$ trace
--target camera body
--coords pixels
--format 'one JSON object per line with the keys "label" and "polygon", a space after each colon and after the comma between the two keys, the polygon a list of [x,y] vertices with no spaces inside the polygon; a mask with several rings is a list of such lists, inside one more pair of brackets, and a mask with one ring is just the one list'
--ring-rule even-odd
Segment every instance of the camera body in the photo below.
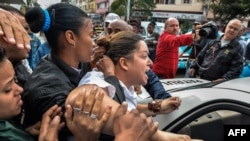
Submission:
{"label": "camera body", "polygon": [[203,26],[201,28],[199,32],[199,34],[201,38],[212,39],[216,39],[218,34],[218,30],[217,26],[213,23],[208,23]]}

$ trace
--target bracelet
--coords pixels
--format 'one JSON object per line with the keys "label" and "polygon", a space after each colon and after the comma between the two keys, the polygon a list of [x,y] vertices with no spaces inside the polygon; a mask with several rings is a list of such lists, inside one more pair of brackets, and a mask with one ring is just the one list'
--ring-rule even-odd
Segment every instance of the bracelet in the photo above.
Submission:
{"label": "bracelet", "polygon": [[155,100],[149,103],[148,104],[148,110],[150,111],[154,111],[152,112],[156,113],[161,111],[161,106],[162,100]]}

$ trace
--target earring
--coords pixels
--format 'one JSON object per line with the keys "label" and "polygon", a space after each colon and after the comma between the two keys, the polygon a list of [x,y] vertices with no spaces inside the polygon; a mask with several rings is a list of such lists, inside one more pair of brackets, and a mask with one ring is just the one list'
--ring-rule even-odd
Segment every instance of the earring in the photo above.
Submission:
{"label": "earring", "polygon": [[74,49],[75,47],[75,42],[72,43],[73,47]]}

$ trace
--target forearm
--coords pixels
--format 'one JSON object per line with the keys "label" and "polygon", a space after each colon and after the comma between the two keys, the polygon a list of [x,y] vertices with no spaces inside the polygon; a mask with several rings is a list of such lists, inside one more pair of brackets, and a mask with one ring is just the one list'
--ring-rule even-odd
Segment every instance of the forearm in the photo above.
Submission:
{"label": "forearm", "polygon": [[137,109],[140,113],[144,113],[146,116],[152,116],[156,114],[148,109],[148,105],[146,104],[137,104]]}

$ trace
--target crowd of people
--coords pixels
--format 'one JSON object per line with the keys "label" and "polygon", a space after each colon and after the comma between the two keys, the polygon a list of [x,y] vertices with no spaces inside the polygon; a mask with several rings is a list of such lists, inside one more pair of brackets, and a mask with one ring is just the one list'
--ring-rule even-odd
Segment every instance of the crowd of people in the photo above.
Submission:
{"label": "crowd of people", "polygon": [[[0,139],[13,141],[20,140],[31,141],[35,140],[44,141],[69,141],[73,140],[80,141],[108,141],[112,140],[127,141],[154,141],[165,140],[188,141],[192,140],[188,135],[165,132],[158,129],[158,123],[154,122],[151,117],[160,114],[167,114],[178,109],[181,104],[181,99],[166,92],[159,78],[175,78],[179,56],[178,47],[188,45],[195,51],[199,45],[199,52],[195,52],[188,68],[188,77],[198,77],[215,82],[249,76],[249,44],[243,48],[239,40],[239,36],[244,28],[240,20],[232,19],[226,27],[224,34],[216,39],[206,40],[198,36],[203,24],[195,25],[193,34],[179,35],[179,20],[171,16],[166,20],[164,32],[160,35],[154,31],[155,22],[150,22],[147,28],[149,35],[146,41],[141,35],[140,19],[131,19],[127,22],[123,20],[115,13],[109,13],[106,17],[103,29],[99,23],[94,25],[89,16],[79,8],[67,3],[58,3],[50,6],[46,9],[35,7],[31,9],[24,14],[18,10],[8,5],[0,5],[0,128]],[[137,95],[143,86],[154,100],[146,104],[137,103]],[[39,32],[43,33],[47,40],[43,43],[34,35]]]}

